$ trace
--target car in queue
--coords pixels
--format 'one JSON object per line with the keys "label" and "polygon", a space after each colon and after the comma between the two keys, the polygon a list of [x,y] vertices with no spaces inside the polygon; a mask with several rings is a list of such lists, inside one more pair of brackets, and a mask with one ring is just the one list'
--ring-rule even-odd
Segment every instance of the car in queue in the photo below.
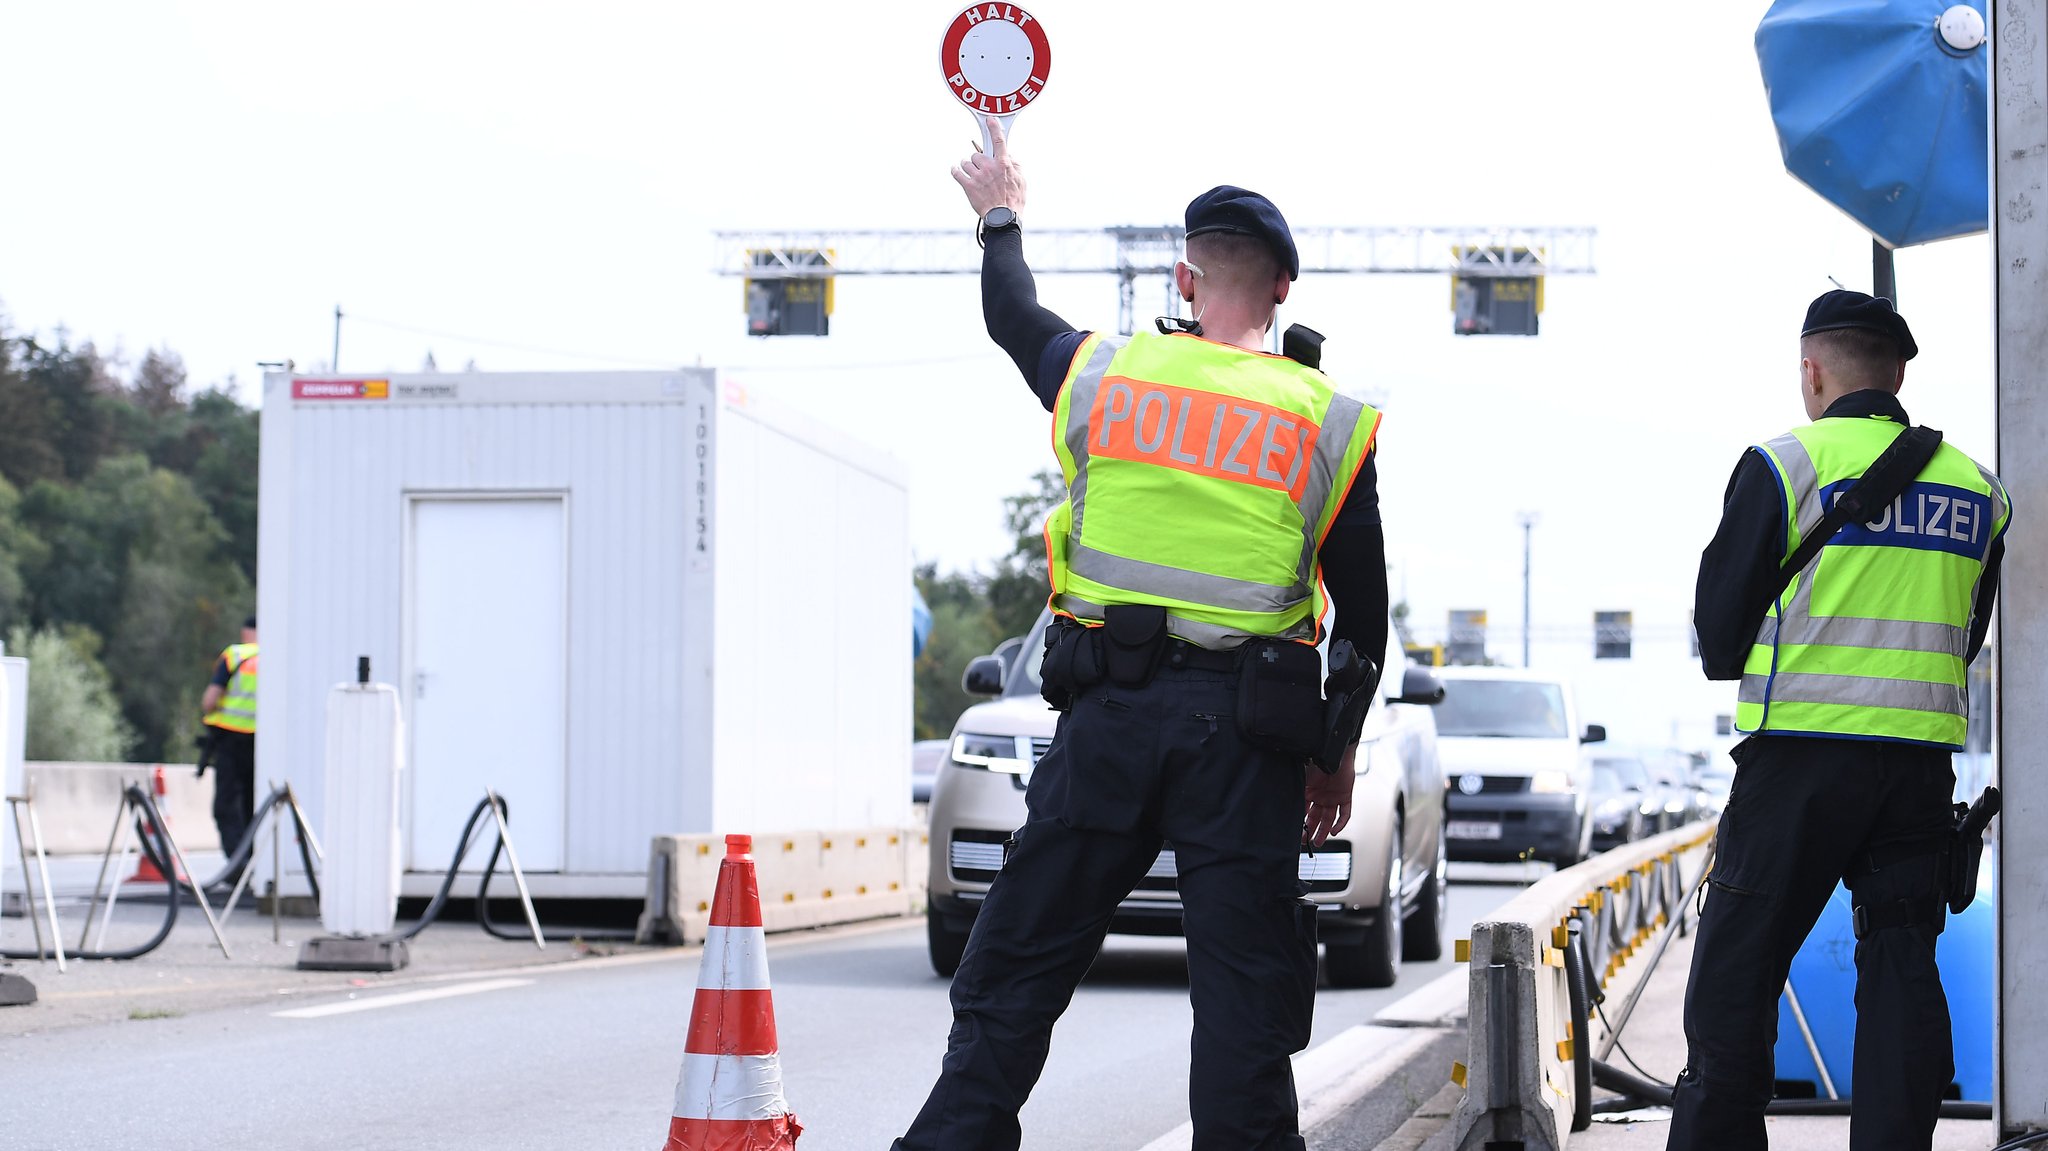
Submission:
{"label": "car in queue", "polygon": [[[1445,951],[1448,879],[1441,776],[1432,711],[1443,690],[1432,670],[1410,665],[1398,641],[1390,636],[1381,688],[1366,717],[1357,758],[1353,813],[1346,831],[1300,856],[1299,875],[1316,905],[1327,976],[1333,986],[1389,987],[1404,960],[1434,961]],[[1034,764],[1049,749],[1060,716],[1040,696],[1039,664],[1051,612],[1045,612],[1021,647],[1022,658],[981,657],[969,665],[962,680],[969,693],[996,697],[967,709],[956,722],[948,759],[938,771],[930,813],[930,859],[927,931],[930,962],[938,974],[950,976],[958,966],[975,916],[1007,857],[1006,844],[1027,819],[1025,797]],[[1109,930],[1124,935],[1178,935],[1183,930],[1173,847],[1167,843],[1146,875],[1116,908]]]}
{"label": "car in queue", "polygon": [[1599,756],[1592,759],[1592,789],[1591,802],[1593,825],[1591,847],[1594,852],[1606,851],[1642,838],[1656,829],[1663,814],[1662,795],[1652,794],[1650,776],[1641,761],[1629,756]]}
{"label": "car in queue", "polygon": [[1602,725],[1582,725],[1571,684],[1559,676],[1523,669],[1455,665],[1441,670],[1446,696],[1437,711],[1438,747],[1446,775],[1446,827],[1452,859],[1500,862],[1535,859],[1566,867],[1585,859],[1592,850],[1591,768],[1583,746],[1606,740]]}

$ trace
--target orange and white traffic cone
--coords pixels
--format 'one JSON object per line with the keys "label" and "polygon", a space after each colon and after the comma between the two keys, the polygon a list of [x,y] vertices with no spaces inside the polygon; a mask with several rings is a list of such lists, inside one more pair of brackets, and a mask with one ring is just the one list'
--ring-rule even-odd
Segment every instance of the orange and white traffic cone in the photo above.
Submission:
{"label": "orange and white traffic cone", "polygon": [[[167,879],[145,850],[139,854],[136,872],[125,882],[132,883],[164,883]],[[157,807],[160,812],[164,806],[162,801],[166,794],[166,781],[164,767],[158,764],[153,771],[152,791],[158,802]],[[144,829],[153,844],[156,839],[156,831],[151,820],[144,816]],[[190,882],[182,873],[179,878],[181,883]],[[168,816],[164,817],[168,832]]]}
{"label": "orange and white traffic cone", "polygon": [[784,1097],[759,895],[749,835],[727,835],[727,856],[721,861],[668,1138],[664,1151],[792,1151],[801,1130]]}

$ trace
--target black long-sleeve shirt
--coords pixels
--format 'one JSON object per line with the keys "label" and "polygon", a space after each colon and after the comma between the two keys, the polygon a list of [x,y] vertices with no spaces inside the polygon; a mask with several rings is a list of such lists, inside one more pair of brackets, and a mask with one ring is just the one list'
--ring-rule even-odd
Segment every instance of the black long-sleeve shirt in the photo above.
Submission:
{"label": "black long-sleeve shirt", "polygon": [[[1702,555],[1696,590],[1694,620],[1704,672],[1709,680],[1738,680],[1769,608],[1785,585],[1779,569],[1786,552],[1787,511],[1782,486],[1761,452],[1746,450],[1731,476],[1724,498],[1723,516],[1716,533]],[[2005,547],[2002,535],[1992,541],[1979,587],[1966,661],[1975,659],[1986,637]],[[1822,417],[1865,418],[1881,415],[1905,427],[1911,423],[1895,395],[1878,390],[1862,390],[1841,397],[1824,412]]]}
{"label": "black long-sleeve shirt", "polygon": [[[1008,353],[1047,412],[1053,410],[1073,356],[1090,333],[1079,330],[1037,302],[1034,278],[1023,256],[1021,230],[1012,228],[987,233],[982,272],[982,298],[985,323],[993,340]],[[1348,640],[1377,666],[1387,648],[1389,596],[1386,579],[1385,545],[1378,502],[1376,464],[1370,452],[1318,552],[1324,583],[1337,613],[1331,638]]]}

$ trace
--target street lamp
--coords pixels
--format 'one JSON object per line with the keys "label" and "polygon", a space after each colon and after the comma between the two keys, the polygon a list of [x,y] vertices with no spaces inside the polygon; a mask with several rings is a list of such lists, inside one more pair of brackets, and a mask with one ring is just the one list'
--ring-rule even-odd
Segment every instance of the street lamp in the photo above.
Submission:
{"label": "street lamp", "polygon": [[1539,520],[1539,514],[1533,511],[1524,510],[1518,513],[1518,521],[1524,532],[1524,550],[1522,575],[1523,583],[1522,648],[1522,667],[1530,667],[1531,620],[1530,615],[1530,594],[1531,548],[1532,530]]}

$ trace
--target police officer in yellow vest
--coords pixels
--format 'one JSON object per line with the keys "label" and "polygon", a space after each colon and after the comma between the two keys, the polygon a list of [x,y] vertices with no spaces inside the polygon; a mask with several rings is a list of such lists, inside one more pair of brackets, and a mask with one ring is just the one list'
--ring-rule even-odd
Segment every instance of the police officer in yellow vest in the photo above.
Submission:
{"label": "police officer in yellow vest", "polygon": [[253,817],[256,715],[259,657],[256,622],[252,615],[243,623],[240,642],[223,649],[201,700],[204,725],[208,728],[209,748],[200,765],[202,774],[208,762],[215,768],[214,818],[223,851],[232,854],[241,841]]}
{"label": "police officer in yellow vest", "polygon": [[[1316,913],[1299,879],[1299,851],[1342,829],[1349,817],[1359,714],[1326,701],[1318,643],[1325,617],[1324,575],[1336,610],[1331,665],[1340,668],[1340,648],[1381,658],[1388,639],[1384,555],[1370,455],[1379,416],[1306,363],[1261,351],[1300,265],[1284,219],[1269,200],[1240,188],[1219,186],[1188,205],[1186,258],[1175,266],[1175,284],[1195,317],[1127,337],[1077,331],[1038,304],[1022,251],[1023,178],[992,120],[993,155],[973,155],[954,172],[981,220],[984,319],[1047,410],[1069,497],[1045,526],[1054,613],[1040,672],[1047,700],[1065,713],[1027,788],[1028,818],[975,921],[952,986],[954,1023],[938,1083],[898,1147],[910,1151],[1012,1151],[1020,1145],[1018,1114],[1047,1057],[1051,1030],[1098,951],[1112,914],[1170,841],[1176,855],[1194,1020],[1189,1098],[1197,1151],[1302,1148],[1289,1056],[1308,1044],[1317,970]],[[1348,699],[1371,699],[1378,672],[1361,664]]]}
{"label": "police officer in yellow vest", "polygon": [[1685,1012],[1689,1062],[1678,1083],[1669,1148],[1733,1151],[1766,1147],[1764,1109],[1773,1091],[1777,1003],[1793,957],[1840,880],[1852,891],[1858,977],[1851,1147],[1929,1148],[1941,1100],[1954,1075],[1949,1017],[1935,962],[1953,820],[1951,753],[1964,745],[1968,667],[1982,647],[1993,603],[2011,505],[1996,475],[1944,443],[1908,488],[1873,520],[1846,523],[1797,574],[1779,571],[1837,500],[1911,424],[1897,397],[1918,345],[1889,300],[1837,290],[1814,300],[1802,329],[1800,379],[1809,424],[1746,451],[1728,486],[1721,525],[1701,560],[1695,612],[1700,651],[1709,679],[1739,679],[1737,767],[1697,940]]}

